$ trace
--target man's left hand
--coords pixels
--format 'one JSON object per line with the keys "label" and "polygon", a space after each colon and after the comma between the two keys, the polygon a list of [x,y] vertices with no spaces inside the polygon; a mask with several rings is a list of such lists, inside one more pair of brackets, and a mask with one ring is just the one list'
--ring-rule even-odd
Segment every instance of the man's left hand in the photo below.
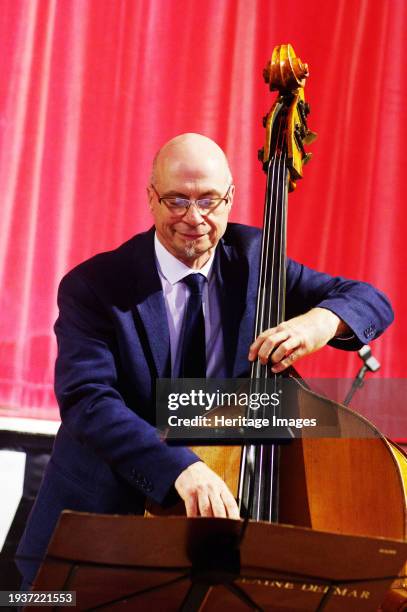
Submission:
{"label": "man's left hand", "polygon": [[352,333],[349,327],[334,313],[328,309],[316,307],[304,314],[291,319],[282,323],[276,327],[268,329],[260,334],[250,347],[248,358],[251,362],[258,358],[265,366],[270,360],[272,364],[272,371],[277,374],[290,366],[299,359],[322,348],[333,338],[340,335]]}

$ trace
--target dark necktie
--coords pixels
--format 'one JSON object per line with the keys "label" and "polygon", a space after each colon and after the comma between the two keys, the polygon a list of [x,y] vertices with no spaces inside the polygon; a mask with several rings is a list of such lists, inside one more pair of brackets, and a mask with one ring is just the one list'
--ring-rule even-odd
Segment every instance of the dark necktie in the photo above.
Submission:
{"label": "dark necktie", "polygon": [[187,275],[182,281],[189,287],[191,293],[188,302],[184,319],[184,328],[181,359],[180,366],[180,377],[185,378],[206,378],[206,372],[205,326],[202,304],[202,293],[206,281],[206,277],[199,273]]}

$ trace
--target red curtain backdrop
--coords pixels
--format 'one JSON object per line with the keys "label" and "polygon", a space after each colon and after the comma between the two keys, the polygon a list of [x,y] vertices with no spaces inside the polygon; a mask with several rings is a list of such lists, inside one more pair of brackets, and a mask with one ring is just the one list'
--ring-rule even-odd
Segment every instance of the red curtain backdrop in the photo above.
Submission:
{"label": "red curtain backdrop", "polygon": [[[314,156],[289,204],[289,255],[317,269],[372,282],[391,297],[397,317],[391,329],[373,345],[384,377],[406,376],[407,328],[403,319],[407,306],[404,284],[406,225],[404,178],[407,174],[405,104],[407,89],[405,74],[407,3],[403,0],[294,0],[284,3],[273,0],[13,0],[2,0],[0,15],[0,199],[1,205],[0,240],[0,404],[7,407],[35,409],[36,416],[57,417],[52,385],[56,349],[52,328],[56,315],[56,289],[63,274],[80,261],[100,251],[110,249],[152,224],[144,195],[153,155],[168,138],[185,131],[196,131],[214,138],[228,153],[237,188],[232,220],[260,226],[265,180],[256,156],[264,138],[261,118],[274,100],[262,80],[262,71],[276,44],[290,42],[311,71],[305,92],[311,105],[310,127],[320,135],[312,147]],[[359,365],[358,356],[327,349],[302,361],[300,371],[307,376],[353,376]]]}

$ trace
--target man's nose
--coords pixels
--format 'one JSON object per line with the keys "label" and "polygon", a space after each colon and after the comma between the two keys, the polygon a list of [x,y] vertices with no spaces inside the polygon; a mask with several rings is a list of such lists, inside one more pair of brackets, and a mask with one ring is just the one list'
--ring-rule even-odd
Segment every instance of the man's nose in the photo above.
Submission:
{"label": "man's nose", "polygon": [[200,212],[195,202],[191,202],[183,218],[186,222],[197,224],[195,223],[200,223],[204,221],[204,217]]}

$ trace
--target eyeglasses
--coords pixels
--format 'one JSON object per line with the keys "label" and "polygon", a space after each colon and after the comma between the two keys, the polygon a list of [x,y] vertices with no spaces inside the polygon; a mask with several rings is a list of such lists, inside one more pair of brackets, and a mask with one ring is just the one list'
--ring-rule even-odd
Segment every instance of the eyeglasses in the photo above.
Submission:
{"label": "eyeglasses", "polygon": [[227,202],[229,198],[229,192],[232,184],[229,185],[227,191],[223,197],[211,198],[190,199],[179,197],[166,196],[162,197],[158,192],[153,184],[150,185],[154,190],[158,198],[159,203],[163,202],[172,214],[178,216],[183,216],[193,203],[200,213],[203,216],[207,215],[214,211],[223,201]]}

